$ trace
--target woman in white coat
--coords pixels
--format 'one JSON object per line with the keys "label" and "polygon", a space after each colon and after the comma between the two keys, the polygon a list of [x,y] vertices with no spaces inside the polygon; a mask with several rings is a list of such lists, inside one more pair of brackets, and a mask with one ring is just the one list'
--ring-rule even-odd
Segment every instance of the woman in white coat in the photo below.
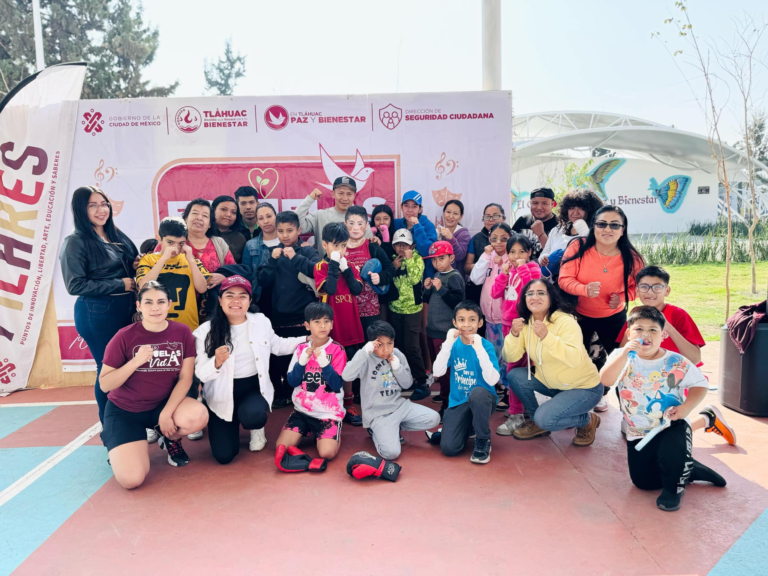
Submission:
{"label": "woman in white coat", "polygon": [[250,281],[238,275],[225,278],[220,287],[219,305],[210,321],[203,323],[194,333],[196,344],[195,375],[203,382],[204,400],[209,412],[208,435],[213,456],[221,464],[229,464],[240,451],[239,432],[240,425],[251,432],[250,451],[260,451],[266,446],[264,429],[274,396],[274,390],[269,374],[269,355],[288,355],[293,353],[298,344],[306,341],[306,337],[282,338],[275,335],[270,322],[263,314],[247,312],[252,302]]}

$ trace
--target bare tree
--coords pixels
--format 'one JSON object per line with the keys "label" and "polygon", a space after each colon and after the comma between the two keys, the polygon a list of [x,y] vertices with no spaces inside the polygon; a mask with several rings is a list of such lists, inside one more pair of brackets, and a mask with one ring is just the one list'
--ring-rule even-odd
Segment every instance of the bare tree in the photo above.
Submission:
{"label": "bare tree", "polygon": [[748,230],[748,241],[751,265],[751,289],[753,294],[757,294],[756,277],[756,261],[754,241],[754,232],[759,221],[759,215],[755,183],[756,177],[754,159],[752,124],[749,119],[755,116],[752,96],[756,70],[755,53],[768,24],[756,22],[754,17],[746,15],[743,20],[735,19],[736,33],[733,42],[717,51],[717,55],[721,68],[734,80],[741,98],[740,111],[743,130],[743,148],[745,156],[748,184],[751,196],[751,218]]}

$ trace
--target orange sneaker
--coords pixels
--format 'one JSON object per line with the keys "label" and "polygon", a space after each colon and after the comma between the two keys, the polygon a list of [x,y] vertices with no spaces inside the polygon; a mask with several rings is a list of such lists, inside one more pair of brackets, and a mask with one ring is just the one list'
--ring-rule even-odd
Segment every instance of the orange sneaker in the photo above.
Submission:
{"label": "orange sneaker", "polygon": [[722,437],[731,445],[736,445],[736,434],[732,427],[727,423],[719,409],[716,406],[708,405],[699,413],[706,418],[708,422],[704,432],[714,433]]}

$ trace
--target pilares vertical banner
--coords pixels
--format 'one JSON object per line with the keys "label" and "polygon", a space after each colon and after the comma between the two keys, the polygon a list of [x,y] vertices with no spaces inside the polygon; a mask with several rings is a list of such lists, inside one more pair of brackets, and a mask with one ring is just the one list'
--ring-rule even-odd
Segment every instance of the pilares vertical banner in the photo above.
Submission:
{"label": "pilares vertical banner", "polygon": [[0,396],[26,387],[33,362],[57,258],[62,218],[66,208],[68,181],[77,117],[78,103],[86,70],[85,63],[52,66],[27,78],[14,88],[0,103]]}

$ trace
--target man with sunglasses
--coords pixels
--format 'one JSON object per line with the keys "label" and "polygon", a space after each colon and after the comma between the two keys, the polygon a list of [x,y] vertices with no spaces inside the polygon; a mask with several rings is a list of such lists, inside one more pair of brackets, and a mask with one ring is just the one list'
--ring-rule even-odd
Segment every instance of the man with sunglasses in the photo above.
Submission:
{"label": "man with sunglasses", "polygon": [[530,214],[519,217],[512,227],[513,231],[526,235],[531,239],[534,245],[532,258],[536,259],[547,242],[550,231],[558,225],[558,220],[552,209],[557,206],[554,192],[549,188],[538,188],[530,193]]}

